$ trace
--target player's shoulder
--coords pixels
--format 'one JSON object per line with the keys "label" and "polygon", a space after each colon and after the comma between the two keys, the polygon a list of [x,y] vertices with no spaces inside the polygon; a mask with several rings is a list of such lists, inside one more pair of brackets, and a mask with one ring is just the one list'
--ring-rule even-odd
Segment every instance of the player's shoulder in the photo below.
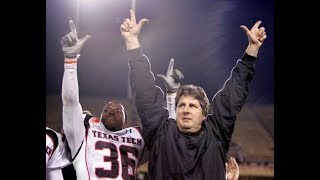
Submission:
{"label": "player's shoulder", "polygon": [[86,127],[90,127],[92,125],[97,125],[101,122],[100,119],[92,115],[88,114],[83,113],[85,114],[83,114],[84,122],[84,123]]}
{"label": "player's shoulder", "polygon": [[124,129],[126,133],[134,133],[132,132],[139,133],[141,136],[142,128],[141,126],[130,126],[132,127],[128,127]]}
{"label": "player's shoulder", "polygon": [[49,132],[55,133],[56,134],[57,133],[54,129],[47,127],[46,128],[46,133]]}
{"label": "player's shoulder", "polygon": [[51,128],[46,127],[46,135],[50,137],[52,139],[58,139],[58,133],[54,130]]}
{"label": "player's shoulder", "polygon": [[139,131],[143,130],[142,129],[142,127],[140,126],[133,126],[128,128],[133,128]]}
{"label": "player's shoulder", "polygon": [[59,143],[59,140],[58,133],[54,130],[50,128],[46,127],[46,143],[47,147],[49,145],[53,146],[54,151],[55,150]]}

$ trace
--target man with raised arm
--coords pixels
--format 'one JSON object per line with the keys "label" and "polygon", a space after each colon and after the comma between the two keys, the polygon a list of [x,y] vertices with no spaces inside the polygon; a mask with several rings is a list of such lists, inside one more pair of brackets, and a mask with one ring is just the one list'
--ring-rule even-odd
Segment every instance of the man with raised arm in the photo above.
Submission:
{"label": "man with raised arm", "polygon": [[142,19],[137,23],[134,12],[130,9],[130,17],[120,27],[121,34],[125,40],[129,58],[129,64],[130,78],[132,93],[136,103],[137,110],[142,122],[142,134],[147,147],[150,152],[148,168],[150,179],[154,180],[173,179],[199,179],[210,180],[214,179],[221,180],[226,180],[226,155],[228,151],[237,116],[243,106],[248,95],[249,84],[253,78],[255,68],[255,64],[259,50],[267,36],[264,27],[259,27],[262,21],[257,21],[250,30],[244,25],[240,26],[244,31],[248,38],[248,45],[242,57],[237,60],[235,65],[231,72],[230,76],[225,82],[222,88],[216,93],[211,102],[212,106],[212,114],[208,114],[209,110],[209,101],[203,88],[193,85],[183,85],[177,89],[175,101],[176,115],[176,120],[169,118],[169,113],[163,106],[164,102],[162,90],[156,85],[154,75],[151,71],[151,66],[148,58],[143,53],[138,40],[138,36],[143,26],[147,19]]}

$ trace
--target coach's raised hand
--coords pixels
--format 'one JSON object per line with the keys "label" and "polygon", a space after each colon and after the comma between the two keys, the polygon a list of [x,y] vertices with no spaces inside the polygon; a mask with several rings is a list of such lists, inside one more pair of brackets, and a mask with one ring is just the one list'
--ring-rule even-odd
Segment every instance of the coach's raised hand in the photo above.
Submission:
{"label": "coach's raised hand", "polygon": [[140,47],[139,41],[138,40],[138,36],[144,24],[144,23],[148,21],[148,19],[141,19],[137,24],[135,13],[131,8],[130,10],[130,20],[128,17],[120,26],[120,30],[121,34],[125,40],[127,48],[127,50],[134,49]]}
{"label": "coach's raised hand", "polygon": [[262,22],[258,20],[250,30],[244,25],[239,26],[244,30],[248,38],[249,43],[247,48],[245,52],[250,55],[257,58],[258,52],[263,43],[267,37],[265,30],[265,27],[258,27],[260,26]]}
{"label": "coach's raised hand", "polygon": [[89,35],[85,35],[83,38],[79,39],[78,39],[75,25],[73,21],[71,19],[69,22],[71,30],[71,32],[70,32],[61,38],[61,42],[62,48],[65,58],[71,59],[78,58],[83,45],[91,36]]}

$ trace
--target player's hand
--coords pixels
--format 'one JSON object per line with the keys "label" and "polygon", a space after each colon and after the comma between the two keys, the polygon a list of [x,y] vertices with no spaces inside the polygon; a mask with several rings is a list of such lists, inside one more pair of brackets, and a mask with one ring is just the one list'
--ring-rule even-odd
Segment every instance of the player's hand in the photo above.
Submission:
{"label": "player's hand", "polygon": [[63,52],[65,57],[70,59],[77,58],[80,54],[81,49],[84,44],[91,36],[89,35],[85,35],[83,38],[79,39],[78,39],[76,30],[74,22],[71,19],[69,22],[71,30],[71,32],[70,32],[61,38],[61,43]]}
{"label": "player's hand", "polygon": [[166,75],[161,74],[157,74],[157,77],[161,78],[164,82],[167,90],[167,93],[173,93],[177,92],[177,91],[180,86],[180,82],[184,77],[184,76],[180,70],[176,69],[173,70],[174,63],[174,59],[171,59],[169,63],[168,69]]}

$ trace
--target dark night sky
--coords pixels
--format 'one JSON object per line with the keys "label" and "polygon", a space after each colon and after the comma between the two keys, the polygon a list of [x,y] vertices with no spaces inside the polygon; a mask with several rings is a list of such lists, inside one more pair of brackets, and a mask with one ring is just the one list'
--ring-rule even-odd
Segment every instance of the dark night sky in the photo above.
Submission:
{"label": "dark night sky", "polygon": [[[149,57],[154,74],[165,73],[170,59],[175,58],[175,67],[181,70],[185,76],[183,84],[192,83],[203,87],[210,98],[222,87],[237,59],[241,57],[247,46],[248,42],[246,35],[239,26],[243,24],[250,29],[257,20],[261,20],[268,36],[260,50],[256,64],[256,73],[251,85],[248,101],[258,103],[274,103],[274,2],[270,0],[187,0],[137,0],[137,20],[144,18],[150,19],[140,34],[140,43],[145,54]],[[129,17],[129,10],[131,6],[131,0],[80,0],[79,16],[76,15],[76,0],[46,0],[46,94],[60,94],[63,74],[63,55],[60,43],[60,38],[70,31],[68,20],[73,19],[77,25],[79,38],[87,34],[93,35],[91,39],[84,45],[78,65],[78,78],[81,95],[126,97],[127,90],[128,64],[125,44],[119,29],[120,25],[125,18]],[[157,84],[163,87],[162,81],[157,80]]]}

